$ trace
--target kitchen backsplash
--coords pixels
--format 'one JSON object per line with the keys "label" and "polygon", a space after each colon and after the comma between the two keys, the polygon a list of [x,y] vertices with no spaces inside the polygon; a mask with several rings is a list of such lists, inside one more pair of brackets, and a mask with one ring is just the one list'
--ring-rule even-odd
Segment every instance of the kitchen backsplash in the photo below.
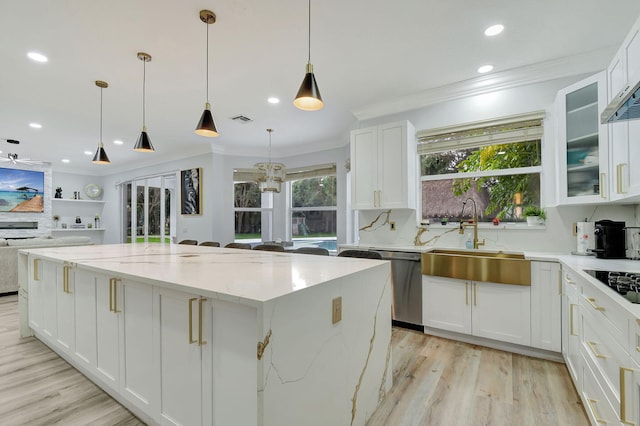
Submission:
{"label": "kitchen backsplash", "polygon": [[[551,252],[570,252],[576,250],[576,237],[573,233],[573,224],[586,218],[590,221],[603,219],[622,220],[628,225],[638,226],[636,212],[640,212],[640,207],[633,205],[626,206],[618,205],[603,205],[599,206],[567,206],[546,208],[547,219],[545,226],[531,227],[521,223],[516,225],[502,223],[498,226],[484,223],[480,225],[479,235],[480,240],[485,239],[485,249]],[[428,225],[426,231],[421,231],[417,225],[417,219],[415,210],[402,209],[395,210],[359,211],[359,244],[380,244],[413,246],[417,236],[425,247],[457,247],[464,248],[472,229],[468,228],[465,234],[459,234],[457,221],[446,225],[436,224]]]}

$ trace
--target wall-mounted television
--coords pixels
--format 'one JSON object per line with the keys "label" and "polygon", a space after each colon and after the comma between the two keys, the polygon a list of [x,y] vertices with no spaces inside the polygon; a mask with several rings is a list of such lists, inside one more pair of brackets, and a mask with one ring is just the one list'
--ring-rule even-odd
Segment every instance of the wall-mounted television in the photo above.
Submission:
{"label": "wall-mounted television", "polygon": [[44,212],[44,171],[39,171],[27,170],[4,168],[0,168],[0,212],[17,212],[21,213],[36,212]]}

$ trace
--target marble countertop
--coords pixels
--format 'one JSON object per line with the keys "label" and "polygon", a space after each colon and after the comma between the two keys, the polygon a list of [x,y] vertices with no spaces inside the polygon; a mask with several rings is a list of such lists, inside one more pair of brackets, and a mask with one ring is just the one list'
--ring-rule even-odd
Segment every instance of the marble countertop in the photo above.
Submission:
{"label": "marble countertop", "polygon": [[281,253],[183,245],[139,244],[115,244],[106,245],[21,249],[22,253],[32,253],[46,259],[66,261],[86,269],[114,274],[121,278],[127,278],[196,293],[200,295],[228,299],[255,306],[267,301],[329,281],[342,278],[373,267],[386,266],[386,262],[375,260],[333,257],[290,253]]}

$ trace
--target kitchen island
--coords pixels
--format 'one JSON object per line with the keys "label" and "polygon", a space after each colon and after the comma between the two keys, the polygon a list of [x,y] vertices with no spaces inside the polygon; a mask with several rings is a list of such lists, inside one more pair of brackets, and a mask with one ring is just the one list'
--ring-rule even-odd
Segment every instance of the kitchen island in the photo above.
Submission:
{"label": "kitchen island", "polygon": [[392,384],[391,357],[391,308],[390,267],[385,261],[175,245],[136,244],[33,249],[20,251],[19,266],[21,333],[32,333],[147,423],[157,424],[272,425],[364,425]]}

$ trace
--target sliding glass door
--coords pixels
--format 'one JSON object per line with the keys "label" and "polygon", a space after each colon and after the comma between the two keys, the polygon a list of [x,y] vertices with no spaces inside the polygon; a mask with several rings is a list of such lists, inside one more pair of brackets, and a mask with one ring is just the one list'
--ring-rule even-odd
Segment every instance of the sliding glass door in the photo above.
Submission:
{"label": "sliding glass door", "polygon": [[149,242],[170,243],[175,235],[175,220],[177,209],[176,185],[177,179],[175,174],[136,179],[123,185],[124,210],[123,215],[123,240],[128,243],[144,243]]}

